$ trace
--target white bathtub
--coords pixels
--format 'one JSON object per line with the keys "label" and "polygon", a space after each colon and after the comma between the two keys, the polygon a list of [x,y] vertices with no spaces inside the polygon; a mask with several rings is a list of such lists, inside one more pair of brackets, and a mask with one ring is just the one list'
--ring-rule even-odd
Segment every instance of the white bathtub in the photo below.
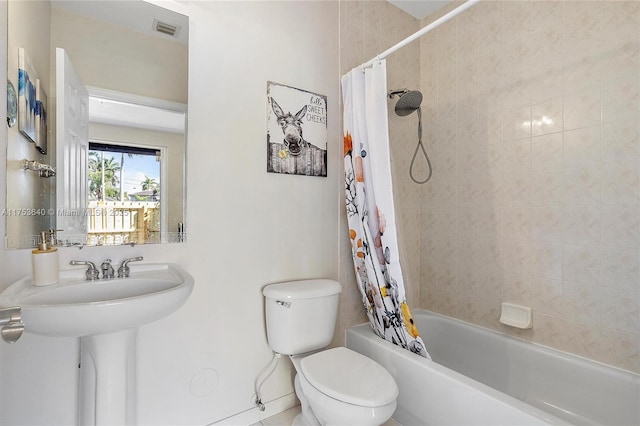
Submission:
{"label": "white bathtub", "polygon": [[346,346],[375,360],[387,368],[397,381],[400,391],[398,406],[393,418],[403,425],[530,425],[538,424],[615,425],[640,425],[640,375],[635,374],[550,349],[454,319],[419,309],[413,315],[433,361],[427,360],[387,342],[373,334],[368,324],[348,328],[346,335]]}

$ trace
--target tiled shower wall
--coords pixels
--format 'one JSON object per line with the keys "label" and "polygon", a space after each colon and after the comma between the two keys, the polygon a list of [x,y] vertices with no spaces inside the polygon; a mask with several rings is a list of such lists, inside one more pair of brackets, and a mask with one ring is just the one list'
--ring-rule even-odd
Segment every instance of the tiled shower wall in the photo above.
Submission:
{"label": "tiled shower wall", "polygon": [[[411,306],[425,308],[640,373],[640,1],[544,1],[484,1],[387,58],[388,88],[419,88],[424,94],[423,109],[424,139],[434,167],[433,179],[423,186],[410,182],[408,171],[417,136],[416,114],[402,118],[393,115],[393,101],[389,101],[391,152],[401,255]],[[435,19],[438,14],[420,22],[383,1],[341,1],[341,74],[364,62]],[[515,331],[498,323],[502,301],[532,306],[534,313],[534,329]],[[344,278],[350,309],[340,309],[355,315],[361,308],[351,273]],[[415,171],[419,179],[426,174],[423,157],[418,158]],[[349,253],[345,224],[342,253]]]}
{"label": "tiled shower wall", "polygon": [[[421,80],[426,138],[434,169],[433,180],[421,188],[421,307],[640,373],[640,5],[639,1],[484,1],[420,39]],[[501,302],[513,302],[534,308],[534,328],[518,332],[498,323]]]}

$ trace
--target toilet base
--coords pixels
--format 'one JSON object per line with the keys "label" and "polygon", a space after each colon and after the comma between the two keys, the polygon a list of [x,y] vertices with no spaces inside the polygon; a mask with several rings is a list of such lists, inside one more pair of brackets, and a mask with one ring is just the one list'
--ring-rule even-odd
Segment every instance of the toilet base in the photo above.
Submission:
{"label": "toilet base", "polygon": [[292,424],[296,426],[319,426],[321,425],[312,410],[306,397],[303,392],[301,387],[299,375],[297,373],[294,380],[295,393],[300,402],[301,406],[301,412],[297,415]]}

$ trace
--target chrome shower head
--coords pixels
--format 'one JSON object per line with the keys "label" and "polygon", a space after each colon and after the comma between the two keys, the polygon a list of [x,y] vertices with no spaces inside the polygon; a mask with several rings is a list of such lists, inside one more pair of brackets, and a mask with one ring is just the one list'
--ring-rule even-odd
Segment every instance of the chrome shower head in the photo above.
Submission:
{"label": "chrome shower head", "polygon": [[406,89],[401,90],[397,90],[389,92],[389,98],[393,98],[395,95],[399,95],[400,97],[396,104],[395,109],[395,113],[399,116],[406,116],[412,113],[420,108],[421,103],[423,99],[423,94],[419,91],[410,91]]}

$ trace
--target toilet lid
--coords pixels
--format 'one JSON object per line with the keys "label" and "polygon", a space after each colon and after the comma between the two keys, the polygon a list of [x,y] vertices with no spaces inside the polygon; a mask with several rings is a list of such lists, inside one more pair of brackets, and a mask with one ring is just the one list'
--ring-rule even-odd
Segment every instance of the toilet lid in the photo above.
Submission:
{"label": "toilet lid", "polygon": [[370,407],[382,406],[390,403],[398,397],[398,387],[390,373],[375,361],[345,347],[339,347],[307,356],[301,360],[301,368],[304,375],[311,385],[324,394],[334,399],[355,405]]}

